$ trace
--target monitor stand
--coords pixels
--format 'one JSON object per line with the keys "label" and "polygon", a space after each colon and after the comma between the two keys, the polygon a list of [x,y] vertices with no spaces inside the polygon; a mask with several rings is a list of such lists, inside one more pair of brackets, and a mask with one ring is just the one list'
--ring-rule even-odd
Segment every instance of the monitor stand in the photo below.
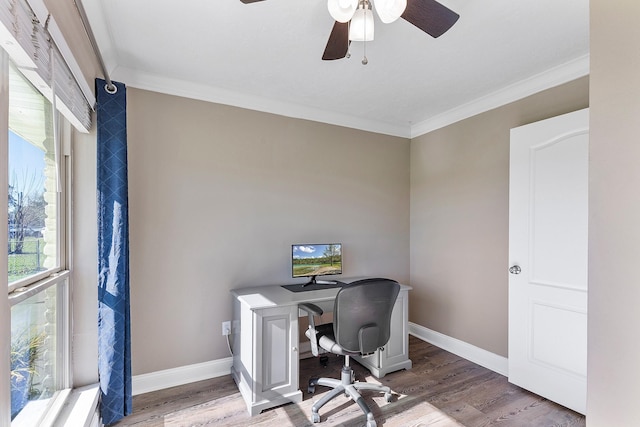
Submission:
{"label": "monitor stand", "polygon": [[316,277],[314,274],[313,276],[311,276],[309,281],[308,282],[301,285],[301,287],[305,287],[309,285],[317,284]]}
{"label": "monitor stand", "polygon": [[337,283],[336,281],[317,280],[315,275],[310,277],[310,280],[306,283],[302,284],[301,287],[305,287],[309,285],[320,285],[324,284],[333,285]]}

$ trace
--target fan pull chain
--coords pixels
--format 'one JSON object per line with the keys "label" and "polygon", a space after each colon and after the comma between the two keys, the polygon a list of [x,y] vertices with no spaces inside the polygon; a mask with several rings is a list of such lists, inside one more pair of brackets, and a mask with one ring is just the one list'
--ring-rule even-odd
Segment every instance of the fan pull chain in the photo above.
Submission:
{"label": "fan pull chain", "polygon": [[366,41],[364,41],[363,50],[363,57],[362,61],[361,61],[363,65],[367,65],[368,64],[368,60],[366,56]]}
{"label": "fan pull chain", "polygon": [[368,64],[368,60],[366,56],[366,43],[367,45],[366,38],[366,26],[367,20],[365,19],[363,24],[364,28],[364,32],[365,36],[363,42],[363,54],[362,65],[366,65]]}
{"label": "fan pull chain", "polygon": [[346,58],[350,58],[351,55],[350,50],[350,40],[349,38],[351,21],[350,19],[347,23],[347,49]]}

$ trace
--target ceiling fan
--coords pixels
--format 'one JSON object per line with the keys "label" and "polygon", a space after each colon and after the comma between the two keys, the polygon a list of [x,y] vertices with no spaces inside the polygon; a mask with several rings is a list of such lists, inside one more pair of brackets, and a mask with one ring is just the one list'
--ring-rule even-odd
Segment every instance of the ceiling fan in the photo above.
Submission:
{"label": "ceiling fan", "polygon": [[[371,12],[372,4],[376,2],[376,10],[383,23],[390,23],[401,17],[421,30],[435,38],[439,37],[451,28],[459,18],[458,14],[434,0],[328,0],[328,9],[335,21],[322,57],[323,60],[334,60],[344,58],[348,56],[349,45],[352,40],[361,41],[368,41],[373,39],[373,16]],[[354,29],[358,25],[365,25],[361,35],[354,35]],[[257,2],[264,0],[239,0],[246,4]],[[370,34],[366,34],[366,25],[370,26]],[[366,57],[362,64],[366,64]]]}

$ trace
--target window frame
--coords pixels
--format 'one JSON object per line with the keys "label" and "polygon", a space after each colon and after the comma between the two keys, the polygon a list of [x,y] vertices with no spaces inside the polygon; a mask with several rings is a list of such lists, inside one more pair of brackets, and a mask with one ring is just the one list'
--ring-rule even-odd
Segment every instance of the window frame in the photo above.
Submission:
{"label": "window frame", "polygon": [[[66,231],[67,223],[66,219],[68,190],[68,180],[66,175],[67,169],[66,165],[70,160],[67,153],[63,152],[63,147],[69,146],[69,140],[70,136],[65,132],[61,132],[61,124],[64,120],[59,111],[55,109],[55,104],[52,104],[53,116],[51,120],[56,123],[53,124],[54,134],[54,144],[58,145],[57,167],[59,171],[57,175],[59,190],[56,195],[56,215],[58,219],[56,234],[57,254],[58,258],[56,267],[48,269],[39,273],[31,275],[8,284],[9,294],[23,288],[27,288],[41,280],[45,280],[51,276],[68,269],[67,258],[67,253],[68,237]],[[53,101],[42,93],[35,82],[29,78],[34,73],[23,73],[18,64],[13,62],[13,66],[17,72],[22,73],[23,78],[31,82],[34,88],[39,91],[41,95],[50,102]],[[8,118],[4,121],[8,130]],[[7,103],[7,111],[10,111],[10,105]],[[8,68],[2,71],[8,74]],[[9,68],[11,65],[12,61],[9,59]]]}
{"label": "window frame", "polygon": [[[0,158],[8,165],[8,79],[9,56],[4,49],[0,49],[0,120],[7,132],[0,132]],[[11,334],[9,298],[2,297],[0,303],[0,349],[0,378],[4,378],[0,383],[3,384],[10,379],[10,338]],[[0,427],[9,427],[11,423],[10,417],[11,409],[11,394],[9,385],[0,387],[0,423]],[[5,224],[4,232],[0,232],[0,245],[8,248],[8,208],[0,210],[0,223]],[[7,172],[0,175],[0,199],[8,202],[8,168]],[[8,257],[2,256],[0,260],[0,276],[8,289]]]}
{"label": "window frame", "polygon": [[[53,107],[54,128],[57,132],[59,181],[56,204],[57,226],[57,266],[36,274],[18,280],[8,285],[8,255],[3,256],[0,262],[0,271],[7,289],[7,298],[2,298],[0,305],[0,342],[4,343],[0,356],[0,373],[3,385],[0,390],[0,427],[11,427],[11,392],[8,386],[10,374],[11,307],[58,284],[56,304],[57,339],[56,344],[56,391],[50,400],[45,411],[39,421],[39,426],[53,426],[56,418],[62,410],[72,388],[71,307],[72,301],[70,265],[71,241],[71,164],[71,128],[58,110]],[[7,225],[4,232],[0,234],[0,244],[7,248],[8,242],[8,190],[9,180],[8,164],[9,102],[9,66],[13,62],[7,53],[0,47],[0,121],[4,130],[0,138],[0,157],[4,163],[7,172],[0,177],[0,196],[5,202],[5,207],[0,213],[0,221]],[[19,64],[14,63],[19,72]],[[28,74],[22,75],[28,79]]]}

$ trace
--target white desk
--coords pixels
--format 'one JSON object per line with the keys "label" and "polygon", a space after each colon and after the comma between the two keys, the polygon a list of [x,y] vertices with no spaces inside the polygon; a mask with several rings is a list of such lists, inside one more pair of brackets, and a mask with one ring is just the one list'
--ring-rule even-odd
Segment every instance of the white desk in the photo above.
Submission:
{"label": "white desk", "polygon": [[[301,292],[292,292],[278,285],[237,289],[230,291],[234,297],[234,310],[232,328],[233,365],[231,373],[247,405],[249,413],[253,416],[266,409],[290,402],[302,402],[302,393],[299,388],[299,338],[298,317],[305,315],[297,309],[300,302],[310,302],[319,306],[326,312],[332,312],[335,298],[340,288],[331,288]],[[371,371],[373,375],[379,378],[390,372],[411,368],[412,363],[408,356],[408,291],[413,288],[402,284],[392,315],[392,325],[390,342],[383,349],[366,358],[356,358],[356,360]]]}

